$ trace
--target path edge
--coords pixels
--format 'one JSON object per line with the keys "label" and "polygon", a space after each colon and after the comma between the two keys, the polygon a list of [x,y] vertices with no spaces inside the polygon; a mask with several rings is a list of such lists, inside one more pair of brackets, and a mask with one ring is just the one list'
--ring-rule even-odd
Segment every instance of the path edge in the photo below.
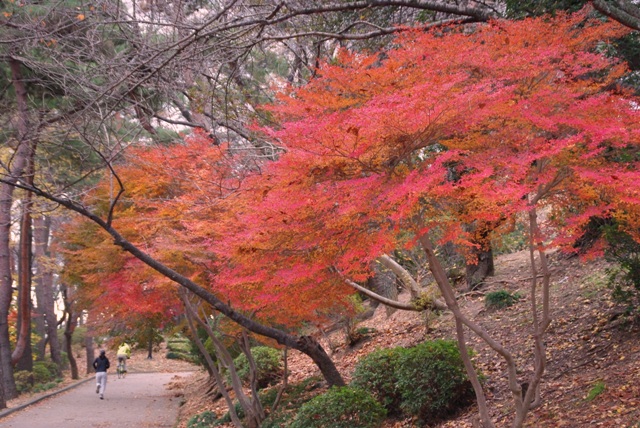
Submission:
{"label": "path edge", "polygon": [[27,402],[11,408],[4,409],[0,411],[0,420],[9,415],[13,413],[24,409],[45,399],[52,397],[56,395],[67,391],[78,386],[87,382],[96,379],[90,376],[86,378],[66,386],[58,390],[53,390],[49,393],[44,394]]}

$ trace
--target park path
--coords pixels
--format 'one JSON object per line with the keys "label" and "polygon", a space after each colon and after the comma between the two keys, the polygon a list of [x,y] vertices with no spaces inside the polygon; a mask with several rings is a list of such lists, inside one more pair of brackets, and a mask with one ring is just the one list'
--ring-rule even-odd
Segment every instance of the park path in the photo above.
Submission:
{"label": "park path", "polygon": [[168,384],[178,378],[188,378],[192,373],[186,372],[178,373],[131,373],[124,379],[118,379],[114,373],[109,374],[104,400],[100,400],[93,379],[83,383],[76,387],[30,406],[25,409],[0,419],[0,428],[31,428],[35,427],[58,428],[124,428],[129,427],[152,428],[173,428],[176,424],[180,399],[171,391],[167,389]]}

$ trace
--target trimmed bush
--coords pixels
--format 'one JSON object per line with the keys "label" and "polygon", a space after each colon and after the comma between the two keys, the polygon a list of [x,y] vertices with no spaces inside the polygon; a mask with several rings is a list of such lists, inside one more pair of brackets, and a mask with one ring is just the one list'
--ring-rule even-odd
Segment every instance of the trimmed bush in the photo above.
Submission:
{"label": "trimmed bush", "polygon": [[41,392],[49,390],[54,388],[58,386],[58,382],[53,381],[55,382],[50,382],[43,384],[36,384],[33,389],[33,392]]}
{"label": "trimmed bush", "polygon": [[400,356],[405,349],[404,348],[379,349],[362,358],[356,365],[353,376],[352,386],[357,387],[370,392],[385,408],[390,416],[400,413],[401,395],[397,383],[397,372]]}
{"label": "trimmed bush", "polygon": [[176,339],[167,341],[167,350],[182,353],[188,353],[190,350],[190,345],[188,340],[187,339],[175,340]]}
{"label": "trimmed bush", "polygon": [[511,306],[515,304],[521,297],[519,293],[511,293],[505,290],[498,290],[500,291],[490,292],[485,295],[485,307],[488,309],[499,309]]}
{"label": "trimmed bush", "polygon": [[352,385],[368,391],[384,406],[390,416],[398,416],[402,414],[416,416],[423,420],[443,419],[457,409],[469,403],[473,393],[456,342],[439,340],[424,343],[412,348],[395,348],[378,350],[362,358],[356,366],[353,376]]}
{"label": "trimmed bush", "polygon": [[33,363],[33,375],[34,383],[46,383],[50,381],[55,379],[59,374],[58,368],[56,364],[52,362],[42,361],[37,361]]}
{"label": "trimmed bush", "polygon": [[14,379],[16,386],[17,391],[19,394],[26,393],[32,390],[34,384],[33,375],[31,372],[24,370],[14,372]]}
{"label": "trimmed bush", "polygon": [[326,393],[318,396],[303,405],[290,426],[292,428],[374,428],[380,426],[386,415],[386,410],[367,392],[357,388],[347,387],[333,387]]}
{"label": "trimmed bush", "polygon": [[401,395],[401,408],[406,414],[418,416],[421,421],[427,421],[431,422],[451,416],[457,410],[466,406],[471,402],[473,395],[471,384],[467,377],[465,369],[456,342],[445,340],[437,340],[424,343],[400,353],[396,374],[397,378],[397,385]]}
{"label": "trimmed bush", "polygon": [[166,353],[166,359],[181,359],[181,355],[176,352],[170,351]]}
{"label": "trimmed bush", "polygon": [[[258,388],[264,388],[274,382],[280,377],[282,356],[280,351],[273,348],[263,346],[251,347],[251,352],[257,367],[257,374]],[[248,361],[244,353],[235,358],[234,365],[239,377],[246,383],[250,380],[250,369]]]}
{"label": "trimmed bush", "polygon": [[191,355],[185,353],[173,351],[168,351],[166,354],[165,358],[169,359],[180,360],[188,362],[193,363],[193,359]]}

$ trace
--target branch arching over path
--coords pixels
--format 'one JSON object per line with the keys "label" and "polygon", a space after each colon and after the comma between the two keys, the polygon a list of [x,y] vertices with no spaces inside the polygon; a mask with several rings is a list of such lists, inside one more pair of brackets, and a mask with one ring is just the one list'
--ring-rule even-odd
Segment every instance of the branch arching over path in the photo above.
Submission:
{"label": "branch arching over path", "polygon": [[[289,334],[283,331],[260,323],[233,309],[230,305],[226,304],[211,292],[150,256],[125,238],[115,229],[110,221],[106,221],[83,206],[69,199],[53,195],[36,187],[31,187],[20,184],[14,185],[32,192],[36,195],[57,203],[66,208],[77,213],[94,222],[113,237],[114,243],[159,273],[192,292],[233,321],[254,333],[276,340],[278,343],[297,350],[309,356],[318,367],[326,381],[332,386],[344,386],[345,382],[331,359],[318,342],[310,336],[298,336]],[[0,182],[10,185],[13,184],[3,177]]]}

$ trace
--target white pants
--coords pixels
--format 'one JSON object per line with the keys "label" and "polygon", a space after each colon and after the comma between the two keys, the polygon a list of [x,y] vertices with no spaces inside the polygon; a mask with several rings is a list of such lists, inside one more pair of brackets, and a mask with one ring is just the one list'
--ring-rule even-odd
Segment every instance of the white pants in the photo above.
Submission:
{"label": "white pants", "polygon": [[105,372],[96,372],[96,385],[99,391],[101,397],[104,393],[106,389],[107,379],[107,373]]}

